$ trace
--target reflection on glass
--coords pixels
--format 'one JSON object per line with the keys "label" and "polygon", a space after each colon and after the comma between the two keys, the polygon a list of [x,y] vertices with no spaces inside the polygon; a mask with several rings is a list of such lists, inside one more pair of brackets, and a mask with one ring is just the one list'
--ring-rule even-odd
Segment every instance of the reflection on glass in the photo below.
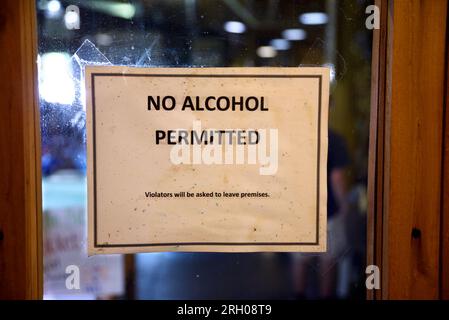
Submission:
{"label": "reflection on glass", "polygon": [[[371,33],[365,27],[365,9],[372,1],[338,0],[295,1],[201,0],[171,1],[153,0],[127,1],[37,0],[39,40],[39,84],[42,136],[42,159],[44,202],[44,290],[46,298],[136,298],[140,299],[287,298],[364,298],[366,196],[371,57]],[[86,256],[86,193],[85,112],[83,82],[83,67],[87,64],[105,64],[147,67],[214,66],[332,66],[332,81],[329,140],[329,253],[316,255],[279,253],[235,254],[201,253],[155,253],[126,256],[121,255],[90,257]],[[78,266],[80,273],[80,289],[72,288],[76,283],[75,274],[69,266]]]}

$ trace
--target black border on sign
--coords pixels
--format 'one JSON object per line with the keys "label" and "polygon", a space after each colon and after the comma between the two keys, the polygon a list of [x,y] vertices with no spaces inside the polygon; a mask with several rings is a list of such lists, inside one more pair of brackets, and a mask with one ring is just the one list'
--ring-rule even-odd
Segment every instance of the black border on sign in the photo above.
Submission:
{"label": "black border on sign", "polygon": [[[247,74],[219,74],[215,75],[201,74],[143,74],[105,73],[91,73],[92,106],[93,150],[93,166],[94,202],[94,248],[129,247],[145,247],[168,246],[203,246],[208,245],[215,246],[318,246],[319,242],[320,204],[319,206],[320,186],[320,173],[321,141],[321,120],[322,98],[322,75],[267,75],[257,74],[253,75]],[[319,84],[318,103],[319,107],[318,114],[318,132],[317,154],[318,158],[317,165],[317,169],[316,224],[316,236],[314,242],[182,242],[168,243],[124,244],[98,244],[97,229],[97,184],[96,173],[97,169],[96,160],[96,132],[95,109],[95,76],[105,77],[107,76],[112,77],[116,76],[123,77],[179,77],[202,78],[315,78],[319,80]]]}

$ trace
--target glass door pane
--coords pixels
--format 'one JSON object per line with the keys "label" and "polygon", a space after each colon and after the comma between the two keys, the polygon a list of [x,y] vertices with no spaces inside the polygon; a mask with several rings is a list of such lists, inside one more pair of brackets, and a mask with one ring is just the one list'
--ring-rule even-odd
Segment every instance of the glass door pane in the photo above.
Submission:
{"label": "glass door pane", "polygon": [[[41,115],[44,224],[44,298],[94,299],[115,298],[160,299],[190,299],[239,298],[256,299],[365,298],[367,178],[371,74],[371,54],[372,32],[365,27],[365,10],[373,1],[333,0],[258,1],[246,0],[177,0],[91,1],[37,0],[39,51],[39,90]],[[274,67],[329,66],[332,71],[329,141],[328,180],[328,252],[323,254],[256,253],[246,254],[212,253],[157,253],[87,257],[85,115],[83,84],[83,69],[87,64],[150,67]],[[69,278],[74,268],[80,271],[80,289],[73,289]]]}

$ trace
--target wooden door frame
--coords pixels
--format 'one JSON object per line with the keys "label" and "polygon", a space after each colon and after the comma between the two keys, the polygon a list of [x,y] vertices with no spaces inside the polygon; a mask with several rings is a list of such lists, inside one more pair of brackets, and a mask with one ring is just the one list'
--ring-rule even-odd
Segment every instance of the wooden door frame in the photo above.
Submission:
{"label": "wooden door frame", "polygon": [[42,297],[42,265],[41,188],[40,133],[37,85],[37,34],[35,0],[5,0],[1,2],[0,19],[0,73],[3,78],[0,82],[0,299],[38,299]]}
{"label": "wooden door frame", "polygon": [[[445,109],[448,101],[447,82],[449,71],[447,67],[448,54],[446,43],[447,0],[420,1],[416,0],[375,0],[381,12],[381,29],[374,31],[368,195],[369,200],[368,221],[368,263],[379,266],[382,274],[381,290],[367,292],[370,299],[423,298],[449,298],[449,237],[449,200],[449,162],[449,112]],[[3,0],[0,15],[0,47],[9,49],[0,51],[0,72],[8,81],[0,81],[0,175],[3,181],[0,185],[0,298],[21,299],[42,299],[42,235],[40,141],[36,62],[37,53],[36,14],[35,0]],[[422,109],[423,100],[429,105]]]}
{"label": "wooden door frame", "polygon": [[[448,298],[448,244],[447,233],[449,229],[447,187],[448,153],[446,148],[446,166],[443,165],[443,144],[445,132],[444,119],[447,97],[447,0],[424,1],[380,0],[375,2],[381,9],[382,28],[374,33],[372,110],[370,142],[368,245],[368,263],[379,266],[381,273],[381,290],[368,291],[368,299],[429,299]],[[446,172],[446,189],[443,188],[443,172]]]}
{"label": "wooden door frame", "polygon": [[[442,260],[440,268],[441,285],[440,288],[440,297],[445,300],[449,300],[449,224],[449,23],[447,27],[446,50],[446,75],[445,94],[446,98],[445,103],[443,132],[444,136],[443,149],[443,186],[441,202],[442,204],[441,233],[441,253],[440,255]],[[448,10],[448,18],[449,16],[449,8]]]}

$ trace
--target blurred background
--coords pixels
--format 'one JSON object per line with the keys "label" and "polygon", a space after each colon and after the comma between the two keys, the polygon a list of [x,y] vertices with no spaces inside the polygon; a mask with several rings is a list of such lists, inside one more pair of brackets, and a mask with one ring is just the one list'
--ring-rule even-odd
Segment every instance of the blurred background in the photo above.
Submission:
{"label": "blurred background", "polygon": [[[366,194],[370,105],[372,32],[365,27],[366,9],[374,1],[356,0],[139,0],[130,1],[108,0],[37,0],[39,53],[39,91],[41,116],[44,226],[44,299],[365,299],[366,229]],[[85,114],[83,67],[88,64],[151,67],[195,67],[328,66],[331,70],[331,93],[328,176],[329,253],[323,254],[256,253],[252,254],[204,253],[157,253],[87,257]],[[67,290],[65,284],[67,265],[78,265],[81,270],[81,290]]]}

